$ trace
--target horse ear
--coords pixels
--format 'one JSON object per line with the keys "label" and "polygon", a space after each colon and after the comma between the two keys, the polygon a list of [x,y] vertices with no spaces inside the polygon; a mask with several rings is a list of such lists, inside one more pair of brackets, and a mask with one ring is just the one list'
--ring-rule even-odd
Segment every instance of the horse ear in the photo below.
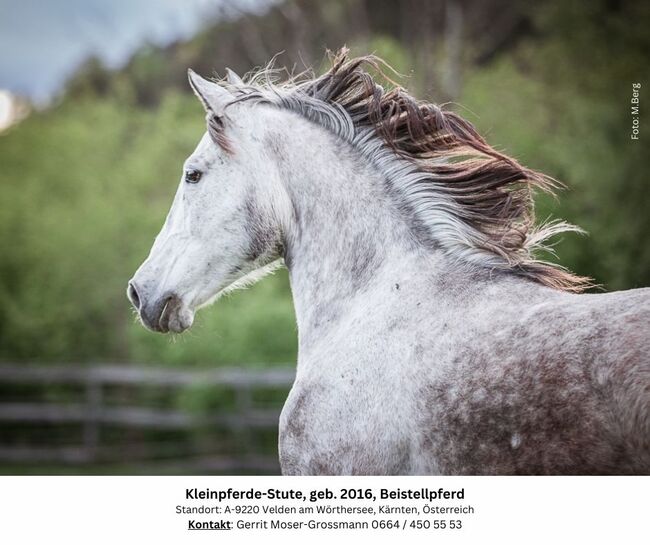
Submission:
{"label": "horse ear", "polygon": [[226,68],[227,82],[234,86],[243,86],[244,84],[243,80],[232,70],[230,68]]}
{"label": "horse ear", "polygon": [[201,102],[208,113],[211,113],[219,117],[223,115],[225,107],[228,103],[232,101],[233,96],[225,89],[216,83],[208,81],[197,74],[192,70],[188,68],[188,78],[191,86],[194,92]]}

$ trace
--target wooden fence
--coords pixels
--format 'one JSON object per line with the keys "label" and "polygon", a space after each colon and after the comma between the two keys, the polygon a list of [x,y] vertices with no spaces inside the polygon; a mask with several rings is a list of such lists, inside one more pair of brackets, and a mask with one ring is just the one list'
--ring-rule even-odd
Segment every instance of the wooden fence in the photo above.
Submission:
{"label": "wooden fence", "polygon": [[[4,365],[0,366],[0,387],[5,393],[24,386],[44,390],[57,386],[72,387],[79,390],[77,395],[67,397],[64,402],[53,402],[31,397],[27,400],[13,396],[0,396],[0,462],[7,464],[61,464],[69,466],[113,463],[140,464],[143,472],[158,472],[154,464],[161,462],[150,454],[153,449],[131,449],[128,442],[103,440],[103,428],[108,427],[115,429],[172,432],[197,430],[226,429],[240,437],[250,437],[259,430],[276,431],[282,403],[277,401],[262,407],[253,400],[255,391],[261,389],[289,390],[296,370],[292,367],[270,368],[261,370],[222,368],[191,371],[123,365],[80,366]],[[143,406],[132,403],[109,404],[104,400],[107,388],[126,387],[137,392],[138,388],[180,389],[198,387],[205,388],[216,387],[232,390],[235,403],[228,410],[195,411]],[[175,472],[246,472],[269,473],[278,471],[277,454],[261,456],[253,452],[216,452],[211,448],[206,452],[193,452],[185,456],[167,458],[163,461]],[[54,445],[24,438],[7,440],[1,429],[35,426],[80,426],[78,444]]]}

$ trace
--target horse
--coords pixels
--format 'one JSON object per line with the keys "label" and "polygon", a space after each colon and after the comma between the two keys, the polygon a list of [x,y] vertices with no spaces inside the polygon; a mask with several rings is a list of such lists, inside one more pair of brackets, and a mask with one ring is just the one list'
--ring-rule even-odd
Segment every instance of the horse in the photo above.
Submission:
{"label": "horse", "polygon": [[225,79],[211,82],[188,70],[190,85],[206,111],[206,132],[187,160],[169,214],[145,261],[128,284],[127,294],[144,326],[159,333],[182,332],[192,325],[196,311],[228,291],[252,283],[283,264],[288,269],[298,328],[297,373],[279,420],[279,458],[283,474],[384,475],[409,474],[650,474],[650,289],[585,294],[591,281],[536,256],[550,236],[578,229],[560,221],[537,225],[532,206],[536,190],[553,191],[559,183],[491,147],[468,121],[450,110],[416,99],[403,88],[384,80],[385,66],[377,56],[351,57],[345,49],[333,56],[329,69],[319,77],[310,73],[282,79],[269,67],[242,79],[229,69]]}

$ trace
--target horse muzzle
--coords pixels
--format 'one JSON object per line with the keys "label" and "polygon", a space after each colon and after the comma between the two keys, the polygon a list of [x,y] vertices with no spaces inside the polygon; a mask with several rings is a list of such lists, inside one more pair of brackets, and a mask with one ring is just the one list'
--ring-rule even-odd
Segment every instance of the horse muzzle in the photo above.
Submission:
{"label": "horse muzzle", "polygon": [[194,315],[177,294],[169,292],[160,297],[147,297],[133,280],[128,283],[127,294],[128,298],[138,313],[141,321],[144,326],[153,331],[163,333],[180,333],[192,326]]}

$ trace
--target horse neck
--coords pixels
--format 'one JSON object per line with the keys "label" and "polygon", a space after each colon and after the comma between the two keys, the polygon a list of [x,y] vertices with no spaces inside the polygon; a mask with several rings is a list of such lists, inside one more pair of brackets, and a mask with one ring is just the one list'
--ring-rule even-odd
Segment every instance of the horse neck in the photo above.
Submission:
{"label": "horse neck", "polygon": [[365,163],[342,144],[322,143],[307,151],[294,163],[288,177],[288,191],[294,210],[294,222],[285,238],[285,260],[289,270],[301,344],[309,334],[322,334],[324,329],[357,303],[356,298],[362,295],[368,297],[379,277],[390,278],[390,273],[410,268],[412,272],[424,255],[431,252],[415,243],[408,225],[389,192],[384,177],[371,165]]}

